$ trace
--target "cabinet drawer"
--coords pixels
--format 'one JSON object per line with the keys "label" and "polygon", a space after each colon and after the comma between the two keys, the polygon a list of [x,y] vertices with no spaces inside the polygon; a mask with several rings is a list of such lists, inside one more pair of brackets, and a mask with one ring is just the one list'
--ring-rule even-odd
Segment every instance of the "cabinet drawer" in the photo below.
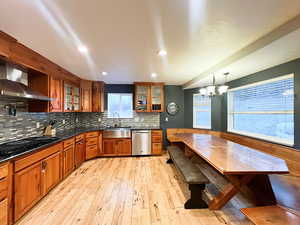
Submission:
{"label": "cabinet drawer", "polygon": [[151,134],[152,132],[152,136],[162,136],[162,130],[152,130]]}
{"label": "cabinet drawer", "polygon": [[7,225],[8,223],[8,199],[3,199],[5,200],[0,201],[0,224],[3,225]]}
{"label": "cabinet drawer", "polygon": [[85,134],[86,138],[97,137],[98,135],[98,131],[93,131],[95,132],[89,132]]}
{"label": "cabinet drawer", "polygon": [[98,138],[96,137],[92,137],[94,138],[87,138],[86,141],[86,146],[97,145],[98,143]]}
{"label": "cabinet drawer", "polygon": [[27,167],[34,164],[35,163],[63,149],[62,142],[58,144],[50,147],[38,152],[21,159],[17,160],[15,163],[15,172],[25,168],[26,167]]}
{"label": "cabinet drawer", "polygon": [[75,138],[70,138],[72,139],[69,139],[63,142],[64,148],[71,146],[73,144],[75,144]]}
{"label": "cabinet drawer", "polygon": [[5,198],[7,198],[8,192],[8,178],[3,178],[5,179],[0,180],[0,201],[4,199]]}
{"label": "cabinet drawer", "polygon": [[76,141],[77,142],[78,142],[84,139],[84,134],[80,134],[82,135],[77,135],[75,139]]}
{"label": "cabinet drawer", "polygon": [[162,137],[160,136],[153,136],[152,134],[152,143],[161,143],[162,141]]}
{"label": "cabinet drawer", "polygon": [[97,157],[98,153],[98,149],[97,145],[93,145],[91,146],[87,146],[86,149],[86,159],[91,159]]}
{"label": "cabinet drawer", "polygon": [[153,143],[152,146],[152,154],[155,155],[160,155],[162,152],[162,144],[160,143]]}
{"label": "cabinet drawer", "polygon": [[4,164],[6,165],[1,165],[0,168],[0,179],[1,179],[8,176],[8,164]]}

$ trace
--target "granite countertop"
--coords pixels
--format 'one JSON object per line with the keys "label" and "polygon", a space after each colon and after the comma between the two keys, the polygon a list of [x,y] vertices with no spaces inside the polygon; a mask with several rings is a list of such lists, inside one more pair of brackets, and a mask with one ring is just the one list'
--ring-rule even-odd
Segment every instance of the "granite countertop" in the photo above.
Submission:
{"label": "granite countertop", "polygon": [[[8,156],[2,157],[4,156],[0,156],[0,163],[6,162],[10,160],[12,160],[16,158],[27,154],[32,153],[51,146],[60,142],[78,135],[84,133],[92,131],[99,131],[107,129],[106,127],[93,127],[91,128],[82,128],[70,129],[63,132],[57,132],[56,137],[58,138],[57,139],[50,143],[44,145],[37,148],[31,149],[27,151],[14,155]],[[127,129],[136,130],[153,130],[162,129],[158,127],[132,127]]]}

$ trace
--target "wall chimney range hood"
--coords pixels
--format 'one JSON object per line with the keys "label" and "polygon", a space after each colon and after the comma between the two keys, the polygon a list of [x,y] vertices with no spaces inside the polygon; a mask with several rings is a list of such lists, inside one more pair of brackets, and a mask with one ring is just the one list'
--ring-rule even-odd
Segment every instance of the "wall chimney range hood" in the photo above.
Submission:
{"label": "wall chimney range hood", "polygon": [[8,63],[1,63],[0,66],[0,97],[3,98],[23,99],[34,100],[51,101],[51,98],[40,93],[30,89],[28,86],[28,74],[25,72],[15,67],[14,67]]}

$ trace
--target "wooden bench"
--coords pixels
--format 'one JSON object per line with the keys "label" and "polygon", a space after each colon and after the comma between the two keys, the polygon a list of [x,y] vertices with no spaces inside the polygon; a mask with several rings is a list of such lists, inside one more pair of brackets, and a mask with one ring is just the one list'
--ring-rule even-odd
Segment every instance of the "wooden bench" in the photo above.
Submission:
{"label": "wooden bench", "polygon": [[194,165],[192,161],[186,157],[183,151],[179,148],[175,146],[169,146],[168,151],[170,158],[167,162],[168,163],[174,163],[175,166],[182,176],[184,180],[189,186],[189,190],[191,191],[191,195],[190,199],[186,201],[184,205],[185,209],[191,209],[208,208],[207,204],[205,202],[202,198],[202,193],[205,188],[205,184],[209,183],[209,181],[202,173],[196,165]]}
{"label": "wooden bench", "polygon": [[269,176],[271,183],[276,199],[278,205],[266,206],[262,207],[246,208],[241,209],[242,213],[250,219],[254,224],[261,225],[300,225],[300,177],[289,175],[271,175]]}

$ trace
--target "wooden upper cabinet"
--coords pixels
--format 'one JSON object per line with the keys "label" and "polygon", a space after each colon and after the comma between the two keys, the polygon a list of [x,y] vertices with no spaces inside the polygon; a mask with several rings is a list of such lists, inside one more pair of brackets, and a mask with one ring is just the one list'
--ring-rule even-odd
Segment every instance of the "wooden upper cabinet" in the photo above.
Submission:
{"label": "wooden upper cabinet", "polygon": [[42,196],[42,189],[41,176],[42,166],[41,162],[39,162],[35,164],[16,173],[15,172],[14,181],[15,186],[14,197],[15,220],[17,220],[35,204]]}
{"label": "wooden upper cabinet", "polygon": [[67,112],[76,112],[80,111],[80,88],[77,86],[68,82],[64,82],[64,111]]}
{"label": "wooden upper cabinet", "polygon": [[164,110],[164,83],[160,83],[140,82],[136,82],[135,85],[135,108],[136,112],[163,112]]}
{"label": "wooden upper cabinet", "polygon": [[81,85],[81,111],[84,112],[92,112],[92,81],[85,80],[81,80],[80,87]]}
{"label": "wooden upper cabinet", "polygon": [[62,112],[63,110],[63,81],[59,79],[55,78],[51,76],[50,79],[50,98],[54,99],[50,102],[49,112]]}
{"label": "wooden upper cabinet", "polygon": [[12,45],[16,43],[17,41],[17,40],[5,33],[1,31],[0,32],[0,55],[8,58],[10,56],[11,50]]}
{"label": "wooden upper cabinet", "polygon": [[164,84],[162,83],[155,83],[151,85],[151,112],[163,112],[164,110]]}
{"label": "wooden upper cabinet", "polygon": [[43,191],[43,195],[47,194],[48,192],[60,182],[61,178],[60,168],[61,154],[62,153],[58,152],[54,154],[42,161],[42,167]]}
{"label": "wooden upper cabinet", "polygon": [[27,68],[30,68],[43,73],[47,73],[48,71],[48,60],[36,52],[25,46],[19,43],[17,43],[11,46],[10,60],[14,62]]}
{"label": "wooden upper cabinet", "polygon": [[104,82],[99,81],[97,82],[92,82],[92,111],[95,112],[104,112]]}

